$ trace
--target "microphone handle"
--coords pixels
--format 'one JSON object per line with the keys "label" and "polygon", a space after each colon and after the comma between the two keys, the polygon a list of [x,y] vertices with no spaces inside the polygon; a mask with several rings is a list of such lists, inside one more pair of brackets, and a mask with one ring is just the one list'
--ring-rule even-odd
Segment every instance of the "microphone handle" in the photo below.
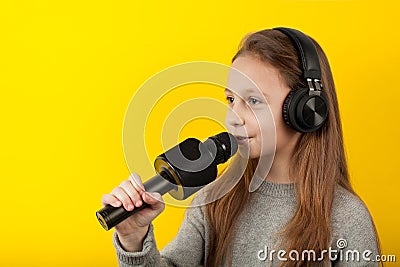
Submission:
{"label": "microphone handle", "polygon": [[[114,207],[108,204],[100,210],[96,212],[96,216],[98,220],[104,229],[108,230],[112,228],[127,218],[139,211],[144,209],[150,205],[142,201],[142,206],[138,207],[134,207],[133,211],[127,211],[122,205],[119,207]],[[172,184],[165,178],[158,174],[143,184],[147,192],[157,192],[163,195],[176,187],[176,185]],[[167,175],[162,172],[161,174]]]}

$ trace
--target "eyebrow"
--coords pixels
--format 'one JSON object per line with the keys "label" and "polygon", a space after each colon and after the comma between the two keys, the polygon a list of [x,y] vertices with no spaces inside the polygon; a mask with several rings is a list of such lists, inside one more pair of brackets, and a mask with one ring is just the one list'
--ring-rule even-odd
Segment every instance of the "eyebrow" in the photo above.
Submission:
{"label": "eyebrow", "polygon": [[[244,90],[247,93],[254,93],[261,92],[258,89],[250,88],[248,88]],[[233,91],[227,88],[225,88],[224,91],[226,93],[234,93]],[[266,98],[269,99],[270,97],[270,95],[266,94],[265,93],[261,91],[262,95]]]}

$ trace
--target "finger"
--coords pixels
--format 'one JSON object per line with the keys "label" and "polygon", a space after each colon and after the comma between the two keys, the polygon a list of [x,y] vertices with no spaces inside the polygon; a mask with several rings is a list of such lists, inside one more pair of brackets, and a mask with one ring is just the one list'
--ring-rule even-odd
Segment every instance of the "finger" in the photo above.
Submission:
{"label": "finger", "polygon": [[130,211],[134,209],[134,204],[129,196],[124,190],[124,189],[120,187],[117,187],[112,190],[111,194],[115,196],[119,201],[121,201],[125,209]]}
{"label": "finger", "polygon": [[165,209],[165,205],[159,193],[152,193],[146,192],[142,195],[144,195],[144,200],[148,202],[149,202],[150,208],[155,212],[154,216],[158,216],[156,215],[160,213]]}
{"label": "finger", "polygon": [[135,206],[139,207],[142,203],[142,201],[139,193],[134,187],[131,181],[132,180],[124,180],[121,184],[120,186],[127,194],[131,199]]}
{"label": "finger", "polygon": [[109,204],[115,207],[118,207],[122,205],[121,201],[120,201],[114,196],[110,194],[106,194],[102,196],[102,205],[105,206],[108,204]]}
{"label": "finger", "polygon": [[131,173],[130,177],[129,175],[129,180],[131,180],[135,188],[141,193],[143,192],[141,191],[146,191],[144,186],[139,175],[136,173]]}
{"label": "finger", "polygon": [[155,205],[163,201],[160,194],[156,192],[151,192],[153,193],[148,192],[144,192],[142,196],[144,201],[149,204],[151,205]]}

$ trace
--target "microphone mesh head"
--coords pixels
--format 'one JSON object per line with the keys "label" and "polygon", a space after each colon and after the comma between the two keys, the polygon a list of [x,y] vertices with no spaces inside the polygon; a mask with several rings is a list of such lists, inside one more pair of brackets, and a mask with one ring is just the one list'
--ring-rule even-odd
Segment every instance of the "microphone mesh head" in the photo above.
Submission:
{"label": "microphone mesh head", "polygon": [[218,143],[222,146],[223,150],[224,158],[223,162],[227,161],[227,160],[237,152],[238,146],[236,139],[233,135],[227,132],[223,132],[214,136],[213,137],[214,141],[216,139]]}

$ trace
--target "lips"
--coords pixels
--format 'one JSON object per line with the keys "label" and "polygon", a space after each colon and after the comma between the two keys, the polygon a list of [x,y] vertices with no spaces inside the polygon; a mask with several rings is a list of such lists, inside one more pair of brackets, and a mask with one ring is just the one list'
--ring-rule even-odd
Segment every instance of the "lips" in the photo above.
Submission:
{"label": "lips", "polygon": [[250,139],[251,140],[252,137],[240,136],[235,136],[235,139],[236,137],[238,143],[241,144],[247,143]]}

